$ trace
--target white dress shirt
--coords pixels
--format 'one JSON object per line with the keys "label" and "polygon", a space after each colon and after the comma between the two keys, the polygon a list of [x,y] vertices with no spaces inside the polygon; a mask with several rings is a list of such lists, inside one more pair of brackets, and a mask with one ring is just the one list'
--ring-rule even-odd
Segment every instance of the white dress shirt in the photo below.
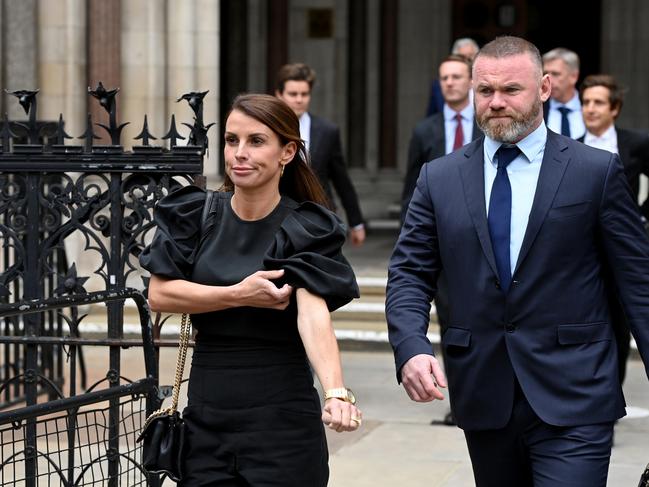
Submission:
{"label": "white dress shirt", "polygon": [[582,108],[577,91],[574,95],[567,103],[563,104],[551,98],[549,107],[547,123],[547,128],[561,135],[561,114],[558,108],[564,106],[572,110],[567,114],[570,127],[571,139],[577,139],[584,135],[586,131],[585,125],[583,121]]}
{"label": "white dress shirt", "polygon": [[600,136],[597,136],[587,131],[584,140],[584,144],[593,147],[611,152],[619,155],[617,136],[617,133],[613,124]]}
{"label": "white dress shirt", "polygon": [[304,141],[305,147],[308,153],[310,149],[310,136],[311,122],[311,118],[308,112],[304,112],[299,118],[300,137]]}
{"label": "white dress shirt", "polygon": [[[453,152],[454,143],[457,126],[456,111],[452,109],[445,103],[443,108],[443,112],[445,129],[445,155]],[[474,106],[470,102],[464,109],[459,112],[462,118],[463,140],[463,146],[472,141],[472,137],[474,116]]]}
{"label": "white dress shirt", "polygon": [[[511,187],[512,195],[512,204],[510,238],[510,269],[513,274],[526,230],[536,190],[547,138],[547,129],[545,124],[541,123],[537,129],[516,144],[521,152],[507,167],[507,172]],[[497,161],[494,161],[495,154],[502,143],[485,136],[484,147],[484,167],[485,203],[488,213],[491,191],[497,172]]]}

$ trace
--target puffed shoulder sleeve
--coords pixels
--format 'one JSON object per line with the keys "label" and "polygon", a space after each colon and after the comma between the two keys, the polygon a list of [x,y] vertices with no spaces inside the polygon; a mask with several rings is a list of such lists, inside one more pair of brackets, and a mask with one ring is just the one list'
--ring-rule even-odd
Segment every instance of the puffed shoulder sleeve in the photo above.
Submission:
{"label": "puffed shoulder sleeve", "polygon": [[154,210],[153,217],[157,227],[154,237],[150,245],[145,248],[140,256],[140,264],[152,274],[179,279],[187,279],[191,271],[196,250],[200,236],[201,217],[206,197],[206,192],[195,186],[185,186],[169,194],[160,200]]}
{"label": "puffed shoulder sleeve", "polygon": [[296,288],[304,288],[320,296],[325,300],[330,311],[337,309],[359,296],[359,290],[353,270],[341,251],[346,236],[345,227],[334,213],[314,203],[306,202],[288,214],[277,233],[264,259],[264,267],[269,270],[285,269],[285,281]]}

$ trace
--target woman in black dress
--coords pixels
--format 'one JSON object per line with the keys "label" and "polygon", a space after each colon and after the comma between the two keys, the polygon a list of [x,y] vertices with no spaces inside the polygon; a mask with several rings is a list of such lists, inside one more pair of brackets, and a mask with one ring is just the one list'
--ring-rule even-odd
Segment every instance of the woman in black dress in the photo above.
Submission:
{"label": "woman in black dress", "polygon": [[[329,313],[359,295],[354,273],[341,252],[346,232],[337,216],[322,206],[327,198],[306,162],[306,153],[299,135],[299,120],[282,101],[267,95],[241,95],[235,100],[225,125],[225,191],[217,192],[206,220],[201,222],[207,193],[191,185],[170,194],[159,202],[154,215],[158,228],[151,245],[142,253],[141,264],[151,272],[148,296],[153,311],[189,312],[197,332],[189,383],[188,404],[183,413],[188,431],[184,486],[288,486],[311,487],[326,486],[328,478],[328,456],[323,423],[337,431],[353,431],[361,425],[362,415],[350,390],[345,388],[337,344]],[[309,363],[315,372],[326,397],[321,411]]]}

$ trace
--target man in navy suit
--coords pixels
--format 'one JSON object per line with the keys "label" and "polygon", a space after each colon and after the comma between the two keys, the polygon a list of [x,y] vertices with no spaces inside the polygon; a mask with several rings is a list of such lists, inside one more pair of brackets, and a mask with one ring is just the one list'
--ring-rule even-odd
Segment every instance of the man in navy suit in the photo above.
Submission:
{"label": "man in navy suit", "polygon": [[318,177],[333,206],[334,201],[331,186],[333,185],[339,197],[346,214],[350,230],[349,234],[353,246],[361,246],[364,242],[366,235],[363,219],[357,194],[348,173],[343,154],[339,130],[336,125],[322,118],[309,113],[309,108],[311,97],[311,91],[316,80],[315,71],[303,62],[283,65],[278,72],[275,96],[286,102],[299,118],[301,138],[305,141],[306,147],[309,152],[309,158],[312,169]]}
{"label": "man in navy suit", "polygon": [[[473,66],[476,118],[486,136],[447,156],[424,164],[390,263],[386,303],[387,320],[398,376],[410,398],[421,403],[444,398],[441,388],[448,386],[457,424],[464,430],[477,487],[605,487],[615,420],[625,415],[625,404],[617,372],[616,350],[607,297],[608,288],[615,285],[645,364],[649,353],[649,243],[618,157],[548,131],[543,121],[542,104],[551,95],[550,77],[543,74],[540,53],[534,45],[517,37],[499,37],[482,48]],[[437,277],[442,268],[447,276],[449,303],[449,326],[442,337],[448,381],[426,338],[431,300],[435,297]],[[612,282],[604,280],[609,269]]]}

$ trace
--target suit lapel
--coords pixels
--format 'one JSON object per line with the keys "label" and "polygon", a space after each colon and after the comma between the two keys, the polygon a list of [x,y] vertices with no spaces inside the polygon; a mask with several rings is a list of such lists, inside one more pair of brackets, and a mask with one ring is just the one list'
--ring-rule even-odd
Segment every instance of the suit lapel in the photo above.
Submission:
{"label": "suit lapel", "polygon": [[319,142],[322,138],[319,132],[321,128],[319,118],[310,114],[311,120],[310,134],[309,149],[309,154],[311,166],[315,169],[319,164],[318,152],[319,150]]}
{"label": "suit lapel", "polygon": [[618,151],[618,153],[621,161],[625,169],[629,166],[631,161],[629,141],[627,136],[627,132],[616,128]]}
{"label": "suit lapel", "polygon": [[468,210],[476,230],[482,249],[491,268],[496,276],[498,275],[488,227],[485,203],[484,174],[484,161],[483,138],[467,145],[464,153],[465,159],[461,165],[460,170],[465,198]]}
{"label": "suit lapel", "polygon": [[517,271],[531,247],[554,199],[569,161],[568,146],[561,138],[552,132],[548,131],[546,146],[543,158],[533,203],[526,230],[513,275]]}

